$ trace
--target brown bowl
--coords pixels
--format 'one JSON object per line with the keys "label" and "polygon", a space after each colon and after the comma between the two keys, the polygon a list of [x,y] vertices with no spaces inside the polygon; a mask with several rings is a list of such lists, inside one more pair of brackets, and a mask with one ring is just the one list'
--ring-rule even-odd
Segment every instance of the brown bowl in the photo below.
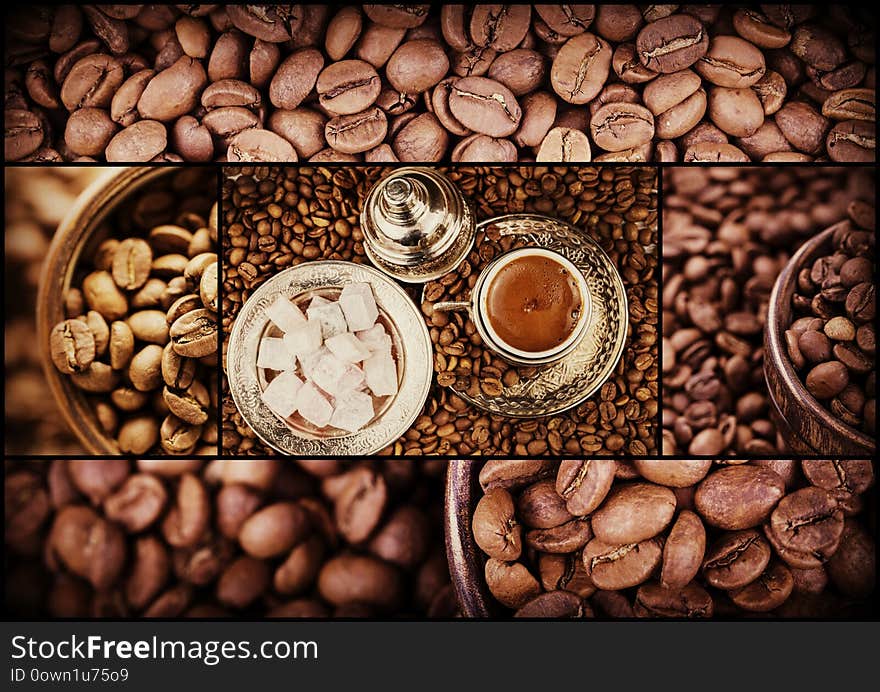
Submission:
{"label": "brown bowl", "polygon": [[772,415],[782,436],[793,452],[807,454],[823,454],[845,456],[863,456],[873,454],[876,448],[875,440],[864,433],[844,423],[830,413],[806,388],[800,377],[795,371],[788,355],[784,335],[792,321],[792,297],[795,292],[798,274],[802,268],[811,266],[817,258],[828,253],[834,232],[848,222],[844,221],[829,228],[806,242],[793,256],[779,275],[772,291],[764,335],[764,371],[768,387]]}
{"label": "brown bowl", "polygon": [[498,609],[485,583],[484,576],[485,557],[476,544],[471,529],[471,519],[475,506],[482,494],[478,479],[480,468],[485,461],[467,460],[454,460],[449,462],[447,474],[445,502],[445,535],[447,556],[452,580],[463,616],[469,618],[486,618],[498,614]]}
{"label": "brown bowl", "polygon": [[117,443],[104,432],[83,391],[76,387],[52,365],[49,345],[49,335],[54,325],[66,318],[63,299],[73,280],[80,257],[95,250],[98,244],[108,236],[108,229],[104,223],[116,209],[136,192],[157,179],[180,170],[168,167],[130,167],[110,170],[82,193],[55,233],[41,273],[36,312],[38,346],[46,380],[65,421],[89,454],[120,454]]}

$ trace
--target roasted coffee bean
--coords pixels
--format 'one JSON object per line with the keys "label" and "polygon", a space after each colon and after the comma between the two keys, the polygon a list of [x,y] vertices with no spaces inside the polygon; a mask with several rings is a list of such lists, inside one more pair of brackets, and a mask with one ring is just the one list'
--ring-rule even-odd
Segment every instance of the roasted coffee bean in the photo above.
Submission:
{"label": "roasted coffee bean", "polygon": [[763,572],[769,563],[771,555],[771,548],[757,530],[746,530],[726,534],[709,550],[702,568],[707,582],[717,588],[729,590],[743,587],[755,581]]}
{"label": "roasted coffee bean", "polygon": [[641,29],[636,42],[637,52],[640,61],[647,67],[662,73],[671,73],[690,67],[706,54],[709,44],[709,36],[702,24],[695,18],[689,15],[677,14],[652,21]]}
{"label": "roasted coffee bean", "polygon": [[550,73],[551,84],[555,93],[568,103],[579,104],[587,103],[597,95],[606,81],[611,63],[612,51],[608,43],[588,32],[583,32],[566,41],[554,58]]}
{"label": "roasted coffee bean", "polygon": [[511,561],[519,558],[522,550],[522,529],[516,521],[514,503],[509,493],[502,488],[494,488],[482,497],[475,510],[473,520],[473,533],[479,547],[491,557],[505,561]]}
{"label": "roasted coffee bean", "polygon": [[647,584],[640,587],[635,598],[634,613],[637,617],[668,618],[686,618],[690,619],[705,618],[711,618],[714,613],[714,603],[710,594],[697,584],[691,583],[681,588],[670,588],[655,584]]}
{"label": "roasted coffee bean", "polygon": [[708,476],[699,484],[695,496],[695,504],[699,512],[711,525],[728,530],[736,530],[749,528],[760,525],[769,515],[779,500],[783,497],[785,491],[783,479],[772,470],[746,465],[739,465],[716,471]]}
{"label": "roasted coffee bean", "polygon": [[59,371],[66,374],[73,374],[87,369],[95,359],[96,347],[94,336],[86,324],[78,320],[65,320],[54,327],[50,335],[50,345],[52,361]]}

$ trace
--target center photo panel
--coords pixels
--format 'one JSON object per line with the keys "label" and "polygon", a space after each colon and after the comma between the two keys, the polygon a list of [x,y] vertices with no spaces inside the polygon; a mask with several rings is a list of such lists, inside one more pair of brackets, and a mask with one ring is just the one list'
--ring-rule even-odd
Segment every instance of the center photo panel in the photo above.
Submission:
{"label": "center photo panel", "polygon": [[229,456],[414,455],[480,456],[651,455],[658,449],[657,276],[658,173],[654,167],[608,166],[434,167],[346,166],[225,166],[223,172],[221,209],[223,367],[222,454]]}

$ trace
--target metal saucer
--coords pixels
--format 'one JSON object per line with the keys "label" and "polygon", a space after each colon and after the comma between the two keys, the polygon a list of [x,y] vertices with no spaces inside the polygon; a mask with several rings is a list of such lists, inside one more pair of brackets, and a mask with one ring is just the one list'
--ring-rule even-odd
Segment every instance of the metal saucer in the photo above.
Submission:
{"label": "metal saucer", "polygon": [[[230,335],[227,356],[227,379],[235,404],[245,421],[265,443],[283,454],[298,456],[370,455],[391,444],[407,431],[423,409],[433,378],[433,355],[430,337],[419,309],[399,285],[381,272],[368,266],[338,261],[313,261],[282,271],[257,289],[240,310]],[[317,429],[302,420],[278,418],[263,402],[260,395],[267,383],[265,373],[256,366],[259,342],[271,325],[264,311],[281,295],[300,302],[316,295],[330,296],[352,282],[365,282],[371,285],[382,321],[391,335],[398,368],[399,392],[381,403],[376,417],[364,428],[354,433],[331,429]]]}
{"label": "metal saucer", "polygon": [[503,236],[514,235],[524,238],[529,245],[547,248],[562,254],[580,269],[586,279],[593,303],[591,317],[584,336],[573,351],[563,359],[551,365],[543,367],[530,377],[523,377],[513,386],[504,385],[500,394],[491,396],[482,393],[475,397],[451,384],[450,390],[470,404],[492,413],[518,418],[550,416],[576,407],[595,393],[613,373],[624,351],[628,324],[628,304],[623,281],[612,261],[597,242],[575,227],[559,220],[535,214],[510,214],[486,220],[478,225],[478,231],[494,230]]}

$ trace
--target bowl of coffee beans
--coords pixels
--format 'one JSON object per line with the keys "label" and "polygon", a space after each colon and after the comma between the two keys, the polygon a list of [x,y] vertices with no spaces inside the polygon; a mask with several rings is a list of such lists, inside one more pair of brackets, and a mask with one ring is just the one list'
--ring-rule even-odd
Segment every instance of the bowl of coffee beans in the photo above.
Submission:
{"label": "bowl of coffee beans", "polygon": [[215,454],[217,440],[218,310],[219,270],[216,251],[217,235],[216,174],[206,169],[126,168],[107,175],[82,194],[56,232],[43,267],[37,306],[38,342],[48,385],[67,423],[86,449],[95,454]]}
{"label": "bowl of coffee beans", "polygon": [[812,238],[794,255],[778,278],[771,296],[765,335],[765,374],[781,432],[792,449],[801,452],[863,455],[875,452],[875,265],[874,204],[856,200],[849,205],[847,218]]}
{"label": "bowl of coffee beans", "polygon": [[465,617],[570,618],[835,618],[856,619],[872,617],[877,552],[873,528],[875,467],[871,460],[650,460],[628,461],[575,459],[547,460],[451,461],[447,476],[446,513],[447,554],[462,613]]}

